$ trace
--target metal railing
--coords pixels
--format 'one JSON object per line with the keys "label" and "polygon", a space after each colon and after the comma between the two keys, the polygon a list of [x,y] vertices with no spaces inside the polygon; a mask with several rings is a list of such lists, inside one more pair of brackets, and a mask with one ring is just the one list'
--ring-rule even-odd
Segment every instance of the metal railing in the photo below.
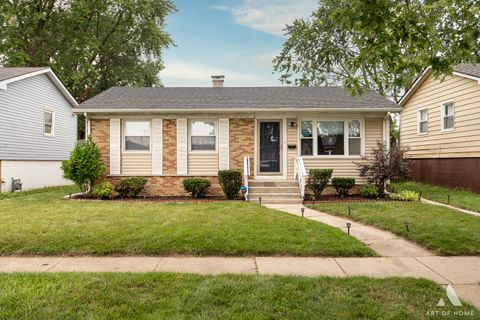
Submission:
{"label": "metal railing", "polygon": [[249,201],[249,189],[248,182],[250,174],[250,157],[246,156],[244,158],[243,165],[244,163],[243,170],[243,185],[246,187],[246,191],[244,195],[246,201]]}
{"label": "metal railing", "polygon": [[297,180],[300,190],[302,200],[304,199],[305,193],[306,182],[307,176],[304,164],[303,158],[301,157],[295,157],[294,160],[294,179]]}

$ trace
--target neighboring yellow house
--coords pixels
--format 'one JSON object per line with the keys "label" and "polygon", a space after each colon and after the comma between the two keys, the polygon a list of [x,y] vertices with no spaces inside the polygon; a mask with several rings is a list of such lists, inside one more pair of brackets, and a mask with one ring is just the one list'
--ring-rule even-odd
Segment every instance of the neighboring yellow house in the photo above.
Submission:
{"label": "neighboring yellow house", "polygon": [[480,64],[460,64],[455,66],[453,74],[442,80],[433,78],[431,69],[427,68],[401,100],[399,104],[403,108],[401,113],[400,136],[401,143],[410,148],[407,155],[412,161],[413,180],[433,184],[465,188],[480,191]]}

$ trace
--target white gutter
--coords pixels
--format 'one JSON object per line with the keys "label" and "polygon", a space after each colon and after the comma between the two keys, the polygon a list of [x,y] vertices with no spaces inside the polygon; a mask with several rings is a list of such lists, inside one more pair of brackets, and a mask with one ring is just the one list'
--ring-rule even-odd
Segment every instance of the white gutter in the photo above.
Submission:
{"label": "white gutter", "polygon": [[140,108],[106,108],[100,109],[88,108],[84,109],[80,108],[74,108],[72,112],[79,113],[89,112],[90,114],[95,113],[146,113],[144,112],[153,113],[165,113],[169,112],[176,113],[209,112],[215,113],[222,112],[275,112],[283,111],[294,112],[301,112],[324,111],[337,112],[341,111],[348,112],[354,112],[358,111],[365,112],[399,112],[402,110],[400,107],[396,108],[343,108],[234,108],[200,109],[171,108],[159,109],[144,108],[138,107]]}

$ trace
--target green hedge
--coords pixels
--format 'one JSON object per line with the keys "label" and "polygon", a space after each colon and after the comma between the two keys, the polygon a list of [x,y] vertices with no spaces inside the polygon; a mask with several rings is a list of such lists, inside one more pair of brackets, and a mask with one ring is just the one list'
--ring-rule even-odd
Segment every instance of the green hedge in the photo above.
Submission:
{"label": "green hedge", "polygon": [[191,179],[185,179],[183,180],[183,184],[184,188],[187,193],[190,193],[193,198],[198,198],[204,196],[207,192],[209,188],[211,185],[210,181],[207,179],[193,178]]}
{"label": "green hedge", "polygon": [[242,172],[239,170],[222,170],[218,172],[219,182],[227,199],[232,200],[237,199],[240,189],[242,185]]}
{"label": "green hedge", "polygon": [[333,173],[333,169],[310,169],[309,174],[307,180],[307,186],[311,189],[314,194],[314,198],[319,199],[324,189],[328,183]]}
{"label": "green hedge", "polygon": [[355,179],[353,178],[339,177],[334,177],[336,178],[332,178],[332,185],[335,189],[336,191],[342,198],[348,194],[349,190],[355,186]]}

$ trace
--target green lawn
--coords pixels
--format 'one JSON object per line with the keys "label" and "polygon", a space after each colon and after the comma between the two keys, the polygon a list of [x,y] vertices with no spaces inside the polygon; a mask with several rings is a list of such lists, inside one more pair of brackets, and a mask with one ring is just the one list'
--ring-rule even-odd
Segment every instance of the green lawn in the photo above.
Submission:
{"label": "green lawn", "polygon": [[[413,182],[398,182],[396,183],[391,183],[395,191],[406,190],[412,190],[421,193],[423,198],[443,203],[478,212],[480,212],[480,194],[469,191],[458,189],[454,189]],[[448,203],[448,194],[450,194],[450,203]]]}
{"label": "green lawn", "polygon": [[57,255],[61,254],[76,255],[167,255],[177,254],[207,256],[212,255],[284,255],[307,256],[375,256],[374,252],[361,242],[337,229],[317,222],[269,209],[255,204],[238,202],[167,204],[139,202],[70,201],[62,199],[62,195],[77,190],[70,188],[52,188],[18,194],[3,194],[0,203],[0,255]]}
{"label": "green lawn", "polygon": [[[382,203],[355,203],[319,204],[311,207],[318,210],[335,215],[344,216],[394,233],[409,239],[441,255],[480,255],[480,217],[462,213],[452,209],[415,202],[384,202]],[[410,231],[408,234],[404,225],[405,220],[409,222]],[[351,215],[348,215],[348,205],[352,206]]]}
{"label": "green lawn", "polygon": [[[334,278],[324,277],[316,278],[234,275],[206,276],[183,274],[148,273],[140,274],[101,274],[97,273],[21,274],[0,274],[0,319],[198,319],[430,319],[426,312],[443,311],[453,313],[456,309],[448,303],[444,308],[435,306],[441,297],[448,301],[444,290],[431,281],[407,278],[371,279],[362,277],[344,278]],[[468,319],[478,319],[478,310],[465,304],[461,309],[474,313]],[[454,319],[448,316],[441,319]]]}

